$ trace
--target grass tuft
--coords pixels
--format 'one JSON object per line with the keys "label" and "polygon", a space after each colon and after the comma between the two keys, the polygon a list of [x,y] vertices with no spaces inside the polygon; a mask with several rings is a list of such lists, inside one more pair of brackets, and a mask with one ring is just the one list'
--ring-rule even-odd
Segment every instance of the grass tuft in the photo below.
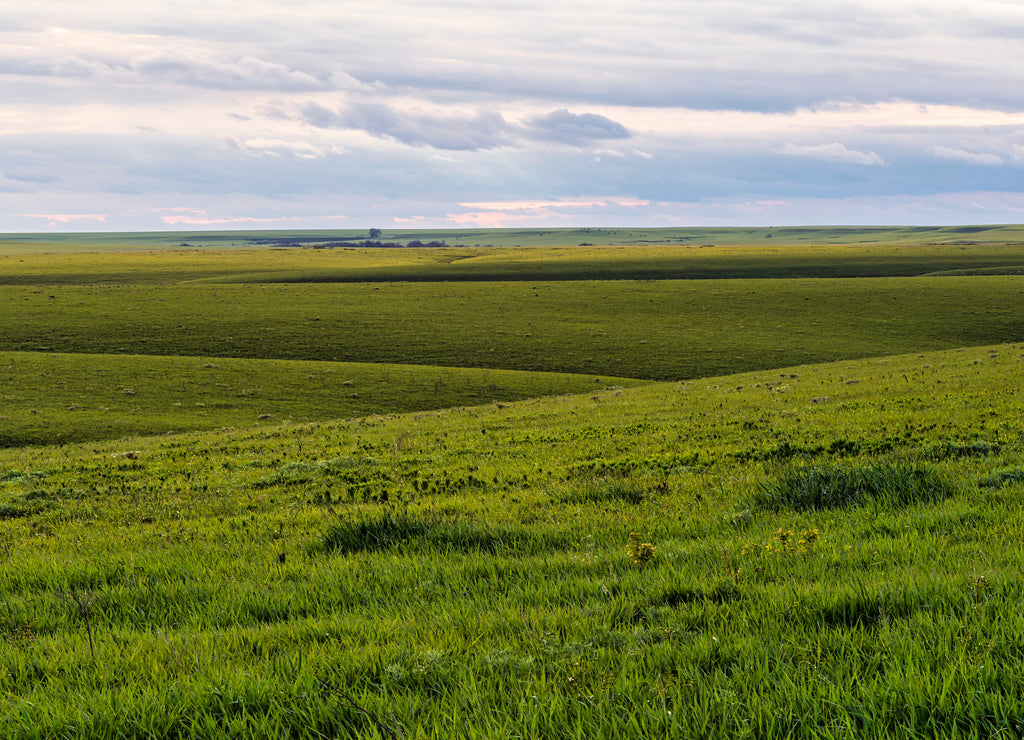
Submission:
{"label": "grass tuft", "polygon": [[364,514],[354,519],[340,521],[329,528],[322,536],[321,545],[325,551],[337,553],[375,552],[401,547],[439,551],[478,552],[496,553],[501,552],[519,552],[532,555],[562,545],[562,539],[555,533],[538,531],[502,529],[489,525],[458,519],[452,516],[430,515],[419,517],[406,513],[387,510],[379,513]]}
{"label": "grass tuft", "polygon": [[870,464],[835,464],[788,468],[772,483],[762,483],[753,503],[758,508],[770,510],[812,510],[833,509],[860,505],[873,502],[885,506],[901,506],[937,502],[952,496],[955,491],[954,486],[933,469],[921,465],[882,463]]}
{"label": "grass tuft", "polygon": [[629,480],[588,478],[579,484],[560,491],[551,491],[552,501],[559,503],[572,504],[595,503],[601,504],[619,501],[630,504],[640,504],[649,496],[649,490],[641,481]]}
{"label": "grass tuft", "polygon": [[1024,467],[1020,466],[1013,466],[997,469],[987,476],[983,477],[979,482],[980,486],[988,488],[999,488],[1018,483],[1024,483]]}

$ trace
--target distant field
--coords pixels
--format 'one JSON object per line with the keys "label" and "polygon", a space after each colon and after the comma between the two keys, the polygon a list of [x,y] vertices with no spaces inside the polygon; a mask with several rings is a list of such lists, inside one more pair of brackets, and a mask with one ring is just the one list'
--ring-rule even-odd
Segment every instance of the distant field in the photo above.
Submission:
{"label": "distant field", "polygon": [[[828,244],[910,243],[925,244],[1024,242],[1024,225],[987,225],[983,226],[898,227],[881,226],[871,227],[831,226],[760,228],[665,228],[631,229],[609,228],[424,230],[387,229],[377,239],[386,242],[443,241],[453,246],[480,247],[558,247],[588,245],[715,245]],[[0,234],[0,254],[19,254],[37,252],[122,251],[180,249],[245,249],[284,246],[355,243],[368,238],[368,230],[343,229],[310,231],[228,231],[105,233],[60,233]]]}
{"label": "distant field", "polygon": [[678,246],[383,249],[350,248],[325,250],[288,248],[249,250],[186,250],[0,255],[0,285],[125,285],[174,284],[194,281],[247,283],[528,281],[832,278],[859,277],[906,277],[933,274],[1017,274],[1024,269],[1024,243],[972,245],[900,244],[729,246]]}
{"label": "distant field", "polygon": [[671,380],[814,362],[1024,340],[1024,284],[1018,276],[961,277],[770,280],[389,283],[379,284],[42,286],[0,288],[1,350],[339,361],[546,371]]}

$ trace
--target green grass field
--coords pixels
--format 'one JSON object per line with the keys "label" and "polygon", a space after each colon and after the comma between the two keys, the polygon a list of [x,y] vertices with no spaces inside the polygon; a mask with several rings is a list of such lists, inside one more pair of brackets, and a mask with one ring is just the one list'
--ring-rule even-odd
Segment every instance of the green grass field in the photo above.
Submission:
{"label": "green grass field", "polygon": [[513,281],[786,278],[907,277],[952,271],[1012,271],[1024,267],[1024,239],[1018,241],[977,243],[896,241],[880,243],[832,244],[828,242],[652,246],[536,247],[372,249],[361,248],[317,249],[283,248],[254,250],[161,248],[158,244],[143,243],[135,252],[44,251],[6,254],[0,249],[0,283],[7,285],[122,285],[175,284],[192,281],[255,283]]}
{"label": "green grass field", "polygon": [[6,317],[0,351],[256,358],[429,365],[591,374],[673,380],[802,363],[1024,340],[1024,286],[1018,276],[772,280],[506,282],[244,285],[160,285],[12,287],[0,290],[0,315]]}
{"label": "green grass field", "polygon": [[637,380],[553,373],[443,367],[278,360],[124,355],[86,355],[0,352],[0,447],[57,444],[113,438],[238,427],[267,426],[474,405],[485,401],[506,402],[539,396],[553,396],[637,385]]}
{"label": "green grass field", "polygon": [[[1012,273],[1019,245],[935,245],[942,239],[986,237],[950,229],[934,231],[916,254],[887,233],[859,232],[890,241],[861,247],[797,242],[811,232],[774,233],[771,252],[742,246],[691,249],[719,279],[680,278],[689,256],[665,267],[672,279],[629,279],[630,270],[658,268],[681,248],[488,250],[446,263],[459,250],[242,250],[21,254],[0,262],[0,737],[178,738],[1017,737],[1024,726],[1024,398],[1024,277]],[[433,279],[378,280],[386,271],[418,271]],[[841,278],[853,264],[875,266],[879,276]]]}

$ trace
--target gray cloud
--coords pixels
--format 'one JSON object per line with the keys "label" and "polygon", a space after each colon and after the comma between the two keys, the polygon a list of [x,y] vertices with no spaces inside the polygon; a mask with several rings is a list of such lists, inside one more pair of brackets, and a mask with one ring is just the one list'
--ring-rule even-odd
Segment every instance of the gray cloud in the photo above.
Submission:
{"label": "gray cloud", "polygon": [[220,89],[259,89],[289,91],[303,91],[327,88],[326,81],[304,71],[292,69],[282,64],[264,61],[253,57],[245,57],[225,63],[212,63],[181,55],[159,54],[131,62],[131,69],[144,77],[183,84]]}
{"label": "gray cloud", "polygon": [[375,136],[388,138],[412,146],[425,146],[446,150],[473,150],[490,149],[508,144],[510,140],[510,127],[500,113],[482,111],[472,115],[439,115],[404,113],[387,104],[366,102],[353,104],[340,111],[334,111],[314,103],[308,104],[302,108],[302,118],[305,123],[318,128],[332,128],[361,130]]}
{"label": "gray cloud", "polygon": [[47,184],[60,182],[61,178],[55,175],[47,173],[27,172],[12,172],[8,171],[2,173],[6,179],[18,182]]}
{"label": "gray cloud", "polygon": [[334,86],[328,75],[319,75],[249,56],[230,60],[206,60],[183,54],[169,53],[156,53],[134,58],[119,59],[90,57],[79,54],[69,54],[54,58],[21,59],[0,56],[0,75],[88,79],[95,82],[148,84],[167,83],[202,88],[237,90],[273,90],[285,92],[301,92],[326,89]]}
{"label": "gray cloud", "polygon": [[586,144],[595,140],[628,138],[630,134],[624,126],[604,116],[591,113],[575,114],[563,109],[528,118],[524,123],[508,122],[501,113],[493,111],[479,111],[473,114],[438,115],[402,111],[385,103],[357,102],[337,111],[316,103],[308,103],[302,107],[300,116],[304,123],[317,128],[352,129],[387,138],[412,146],[425,146],[445,150],[474,151],[513,145],[521,141],[534,141],[578,145]]}
{"label": "gray cloud", "polygon": [[722,0],[713,4],[648,0],[631,6],[562,0],[557,13],[544,3],[434,3],[428,8],[410,0],[384,0],[372,9],[350,4],[290,4],[261,0],[236,5],[238,16],[227,21],[221,12],[190,7],[187,18],[174,20],[144,8],[116,14],[111,23],[96,20],[110,16],[92,9],[107,2],[98,0],[87,10],[72,3],[48,2],[49,10],[28,6],[8,20],[14,27],[45,29],[56,22],[106,32],[113,26],[126,34],[123,46],[140,44],[138,33],[152,35],[150,55],[116,59],[117,38],[102,50],[73,46],[57,54],[25,55],[33,40],[28,37],[0,65],[8,73],[117,79],[124,76],[213,89],[307,91],[375,86],[435,101],[477,102],[510,97],[549,101],[551,108],[600,104],[781,111],[842,99],[872,102],[899,98],[936,103],[969,103],[1005,108],[1018,107],[1024,69],[1004,62],[1017,57],[1024,32],[1024,15],[1017,4],[986,0],[952,2],[942,9],[918,0],[889,5],[869,0],[835,0],[825,5],[804,0]]}
{"label": "gray cloud", "polygon": [[629,138],[630,134],[624,126],[606,117],[594,113],[574,114],[565,109],[560,109],[547,114],[530,118],[526,122],[529,135],[535,139],[574,144],[592,140]]}

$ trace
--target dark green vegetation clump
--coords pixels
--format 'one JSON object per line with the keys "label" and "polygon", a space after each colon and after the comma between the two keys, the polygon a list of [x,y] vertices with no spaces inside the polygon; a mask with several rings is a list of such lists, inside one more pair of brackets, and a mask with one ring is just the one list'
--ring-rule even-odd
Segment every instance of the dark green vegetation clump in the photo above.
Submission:
{"label": "dark green vegetation clump", "polygon": [[439,552],[478,552],[516,554],[534,554],[564,544],[555,533],[542,533],[521,528],[515,529],[497,527],[485,522],[467,521],[434,513],[427,516],[413,516],[406,512],[385,510],[380,512],[362,513],[354,519],[340,521],[330,526],[323,535],[320,544],[325,551],[335,553],[371,552],[398,548],[405,550],[413,548]]}
{"label": "dark green vegetation clump", "polygon": [[762,484],[754,504],[763,509],[794,511],[832,509],[871,503],[889,507],[936,503],[953,495],[955,487],[934,469],[926,466],[903,463],[878,462],[866,464],[832,464],[790,468],[770,483]]}
{"label": "dark green vegetation clump", "polygon": [[979,482],[982,487],[997,488],[1015,484],[1024,484],[1024,466],[1016,465],[996,470],[982,478]]}
{"label": "dark green vegetation clump", "polygon": [[[772,230],[771,249],[686,245],[658,248],[351,250],[345,248],[48,255],[0,259],[0,473],[0,738],[179,738],[796,738],[1015,737],[1024,720],[1024,398],[1020,393],[1024,283],[1015,274],[909,277],[945,269],[997,270],[1023,263],[1019,243],[956,244],[1015,232],[973,228],[858,232],[858,238],[900,238],[905,244],[837,247],[847,230]],[[696,267],[722,275],[757,272],[763,279],[697,279]],[[456,282],[380,282],[383,275],[412,274]],[[674,270],[672,280],[634,281],[625,275]],[[489,271],[518,275],[490,284],[471,279]],[[361,273],[374,283],[318,283]],[[882,275],[839,280],[837,274],[870,269]],[[601,229],[575,236],[599,245]],[[747,230],[747,245],[769,232]]]}

